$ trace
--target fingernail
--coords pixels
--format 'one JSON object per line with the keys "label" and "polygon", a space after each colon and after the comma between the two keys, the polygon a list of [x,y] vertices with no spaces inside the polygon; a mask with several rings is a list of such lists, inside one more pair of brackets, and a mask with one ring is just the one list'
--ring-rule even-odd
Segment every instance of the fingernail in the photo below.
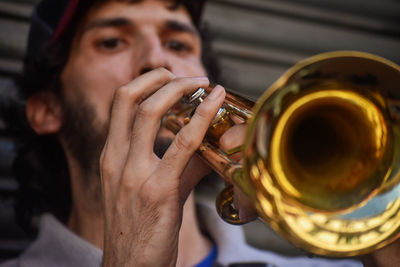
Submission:
{"label": "fingernail", "polygon": [[208,96],[211,100],[216,99],[221,95],[224,90],[223,87],[218,85],[218,86],[215,87]]}

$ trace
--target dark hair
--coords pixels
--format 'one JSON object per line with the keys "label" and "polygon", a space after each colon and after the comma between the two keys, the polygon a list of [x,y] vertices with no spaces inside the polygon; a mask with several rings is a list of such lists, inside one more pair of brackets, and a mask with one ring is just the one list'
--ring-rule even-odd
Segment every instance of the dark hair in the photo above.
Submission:
{"label": "dark hair", "polygon": [[[5,118],[8,129],[17,144],[17,154],[13,166],[13,172],[19,186],[15,200],[15,214],[17,223],[29,233],[36,232],[36,226],[33,219],[44,212],[49,212],[56,216],[59,220],[65,223],[69,215],[71,203],[71,193],[69,175],[65,154],[56,136],[52,135],[37,135],[30,127],[25,114],[25,104],[29,97],[41,91],[50,91],[59,97],[62,93],[61,73],[68,59],[75,29],[78,22],[74,20],[74,23],[62,37],[47,48],[44,52],[25,59],[23,72],[18,85],[18,97],[23,101],[18,101],[18,112],[7,112]],[[13,114],[24,114],[17,119],[13,119]],[[14,102],[14,111],[16,106]]]}
{"label": "dark hair", "polygon": [[[14,162],[13,169],[16,178],[19,184],[19,188],[16,196],[15,207],[17,222],[30,233],[36,228],[32,224],[33,218],[45,212],[49,212],[56,216],[59,220],[65,223],[69,216],[71,205],[71,193],[69,176],[66,158],[63,150],[56,136],[52,135],[39,136],[32,130],[27,122],[25,114],[25,101],[32,95],[41,91],[50,91],[61,97],[62,86],[60,76],[69,56],[74,35],[78,26],[87,12],[94,5],[108,0],[98,0],[96,1],[80,1],[85,3],[80,6],[74,20],[62,37],[47,48],[45,52],[38,55],[33,58],[26,59],[22,78],[19,84],[19,100],[15,101],[6,108],[5,119],[9,133],[13,136],[18,147],[17,156]],[[198,28],[202,38],[202,60],[211,81],[220,82],[218,78],[220,73],[217,60],[211,46],[210,37],[206,25]]]}

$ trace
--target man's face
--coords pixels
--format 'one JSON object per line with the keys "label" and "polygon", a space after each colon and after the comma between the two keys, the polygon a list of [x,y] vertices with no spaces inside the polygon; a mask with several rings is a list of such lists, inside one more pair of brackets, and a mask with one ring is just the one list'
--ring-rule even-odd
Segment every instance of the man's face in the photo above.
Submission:
{"label": "man's face", "polygon": [[[86,154],[85,158],[92,157],[93,163],[97,165],[98,157],[105,140],[106,133],[113,96],[116,89],[142,74],[157,67],[165,67],[179,77],[204,76],[205,72],[201,60],[201,41],[188,13],[183,7],[171,11],[170,1],[154,0],[147,0],[133,3],[118,1],[111,1],[102,5],[92,8],[87,15],[74,40],[70,57],[61,76],[64,92],[64,105],[70,105],[63,123],[68,124],[80,117],[82,123],[74,123],[79,129],[69,129],[67,133],[75,132],[76,136],[70,143],[80,140],[82,144],[75,145],[76,149],[75,154],[81,154],[79,150],[87,150],[84,146],[97,147],[91,156]],[[87,131],[82,127],[91,127]],[[69,136],[65,134],[64,138],[68,140]],[[87,136],[91,131],[93,136]],[[69,124],[63,127],[68,128]]]}

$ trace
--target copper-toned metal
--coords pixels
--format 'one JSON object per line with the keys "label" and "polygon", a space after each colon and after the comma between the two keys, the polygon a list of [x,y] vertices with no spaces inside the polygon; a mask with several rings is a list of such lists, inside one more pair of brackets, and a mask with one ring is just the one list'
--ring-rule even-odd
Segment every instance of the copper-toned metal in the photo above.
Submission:
{"label": "copper-toned metal", "polygon": [[[368,253],[384,246],[396,239],[400,231],[400,136],[399,117],[395,99],[389,97],[400,90],[400,67],[392,62],[370,54],[350,51],[321,54],[303,61],[292,67],[267,90],[254,106],[251,101],[229,92],[225,103],[211,125],[204,141],[199,150],[200,155],[226,180],[237,186],[251,198],[260,218],[297,246],[312,253],[336,257],[351,256]],[[234,125],[233,116],[239,116],[248,124],[245,143],[242,147],[243,163],[232,161],[227,152],[218,148],[218,141],[225,131]],[[231,223],[241,223],[237,211],[233,208],[232,189],[228,187],[217,199],[217,209],[223,219]],[[194,93],[188,102],[196,106],[207,96],[207,88]]]}
{"label": "copper-toned metal", "polygon": [[229,185],[224,189],[223,189],[221,193],[217,196],[216,203],[219,203],[216,207],[218,213],[223,220],[231,224],[238,225],[244,224],[244,222],[240,219],[238,211],[233,205],[233,195],[234,189],[233,185]]}

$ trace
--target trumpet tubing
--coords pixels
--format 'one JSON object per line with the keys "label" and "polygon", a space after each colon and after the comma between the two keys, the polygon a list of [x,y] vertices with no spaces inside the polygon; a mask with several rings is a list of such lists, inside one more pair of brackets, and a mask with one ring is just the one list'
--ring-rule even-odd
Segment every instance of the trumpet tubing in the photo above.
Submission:
{"label": "trumpet tubing", "polygon": [[[313,253],[328,256],[352,256],[366,253],[379,248],[395,240],[400,230],[400,134],[398,118],[388,96],[392,93],[400,90],[400,67],[389,61],[367,53],[343,51],[321,54],[296,64],[272,85],[255,104],[240,96],[228,92],[225,102],[212,123],[198,152],[217,172],[239,188],[251,198],[260,218],[298,247]],[[239,117],[247,122],[246,144],[229,152],[221,150],[218,146],[219,138],[235,124],[233,117]],[[216,207],[221,217],[229,223],[238,224],[242,223],[233,205],[233,191],[230,185],[217,198]],[[200,88],[197,92],[186,98],[185,102],[196,107],[207,95],[207,90]],[[164,125],[175,132],[179,131],[180,125],[173,116],[167,116]],[[231,160],[230,155],[240,150],[243,155],[242,163]]]}

